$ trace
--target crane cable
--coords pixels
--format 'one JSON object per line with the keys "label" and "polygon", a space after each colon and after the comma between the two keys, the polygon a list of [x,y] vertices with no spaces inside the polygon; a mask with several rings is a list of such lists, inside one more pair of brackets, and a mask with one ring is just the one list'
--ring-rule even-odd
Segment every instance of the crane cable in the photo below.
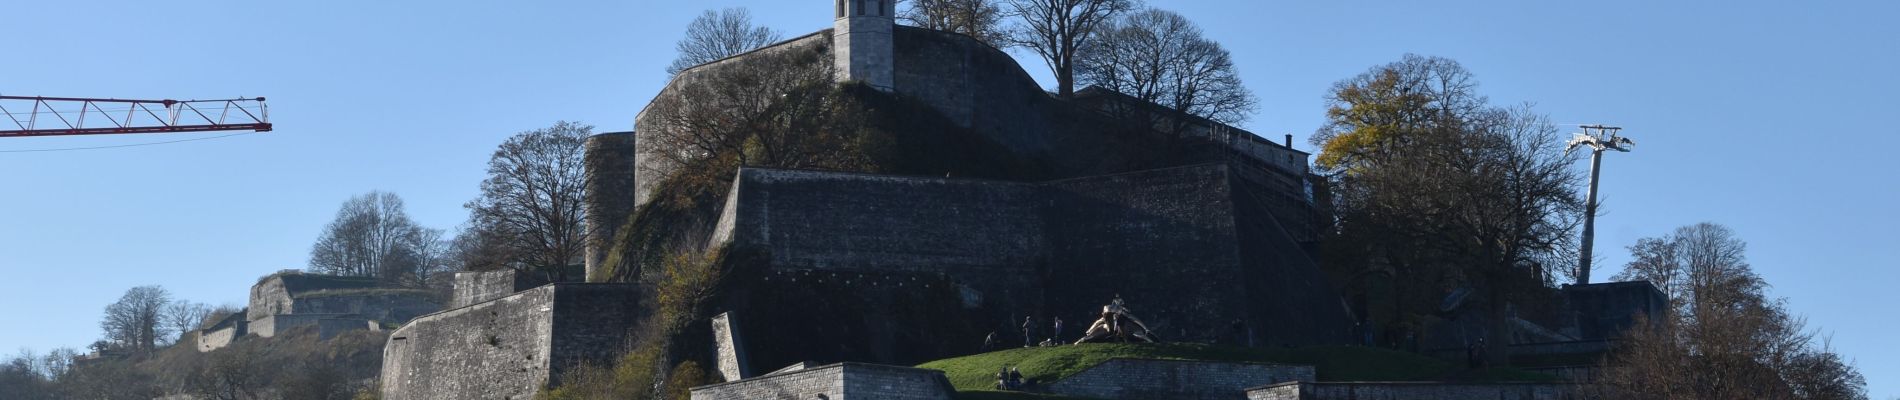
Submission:
{"label": "crane cable", "polygon": [[75,151],[119,148],[171,144],[178,143],[225,138],[235,136],[254,134],[259,132],[242,132],[216,136],[156,142],[116,145],[84,147],[60,148],[38,149],[8,150],[0,150],[0,153],[20,153],[43,152]]}

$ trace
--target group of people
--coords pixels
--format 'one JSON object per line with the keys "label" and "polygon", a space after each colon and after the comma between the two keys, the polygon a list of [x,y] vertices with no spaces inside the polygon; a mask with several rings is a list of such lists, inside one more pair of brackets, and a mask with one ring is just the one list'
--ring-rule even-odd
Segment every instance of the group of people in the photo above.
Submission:
{"label": "group of people", "polygon": [[[1158,342],[1157,338],[1142,321],[1131,313],[1120,296],[1116,296],[1110,303],[1104,306],[1100,318],[1093,322],[1085,332],[1084,336],[1072,343],[1082,343],[1101,340],[1112,337],[1128,341],[1137,340],[1150,343]],[[1051,335],[1039,342],[1035,341],[1037,324],[1034,317],[1025,317],[1021,326],[1023,342],[1023,347],[1052,346],[1070,344],[1062,339],[1064,328],[1064,321],[1059,317],[1052,318],[1053,328]],[[985,338],[982,350],[987,351],[995,349],[997,342],[996,332],[992,332]]]}
{"label": "group of people", "polygon": [[1017,368],[1004,366],[996,375],[997,380],[996,389],[1010,391],[1023,391],[1027,386],[1021,373]]}

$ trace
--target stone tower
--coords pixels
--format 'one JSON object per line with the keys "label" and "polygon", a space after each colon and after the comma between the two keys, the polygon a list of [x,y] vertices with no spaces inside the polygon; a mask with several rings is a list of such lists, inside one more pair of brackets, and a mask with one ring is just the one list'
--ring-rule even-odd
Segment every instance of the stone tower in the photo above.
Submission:
{"label": "stone tower", "polygon": [[833,34],[833,49],[836,74],[839,81],[858,81],[886,91],[894,90],[894,72],[893,35],[896,0],[835,0],[835,18]]}

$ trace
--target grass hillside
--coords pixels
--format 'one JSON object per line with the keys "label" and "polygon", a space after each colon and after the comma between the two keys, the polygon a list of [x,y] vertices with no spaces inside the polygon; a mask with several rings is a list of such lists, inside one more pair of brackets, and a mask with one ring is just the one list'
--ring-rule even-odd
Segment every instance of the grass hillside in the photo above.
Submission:
{"label": "grass hillside", "polygon": [[[1194,344],[1125,344],[1103,343],[1052,347],[1020,348],[934,361],[917,366],[945,371],[950,381],[960,392],[992,391],[995,381],[994,374],[1005,365],[1019,368],[1026,378],[1046,383],[1070,376],[1113,358],[1142,358],[1250,362],[1314,365],[1320,381],[1409,381],[1432,380],[1495,381],[1553,381],[1557,377],[1507,368],[1495,368],[1473,371],[1453,363],[1407,352],[1355,346],[1324,346],[1297,348],[1247,348]],[[968,393],[966,398],[1060,398],[1056,397],[1026,397],[988,393]]]}

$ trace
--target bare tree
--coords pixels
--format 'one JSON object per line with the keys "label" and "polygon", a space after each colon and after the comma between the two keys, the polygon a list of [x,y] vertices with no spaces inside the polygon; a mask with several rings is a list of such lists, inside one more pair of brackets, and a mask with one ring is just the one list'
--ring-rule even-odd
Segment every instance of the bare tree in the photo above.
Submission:
{"label": "bare tree", "polygon": [[1000,24],[1004,13],[994,0],[909,0],[909,6],[900,15],[901,19],[911,25],[928,29],[957,33],[969,36],[994,47],[1002,48],[1009,45],[1009,34]]}
{"label": "bare tree", "polygon": [[[863,96],[884,96],[861,86],[841,86],[832,81],[833,64],[825,61],[830,55],[816,51],[761,52],[742,62],[696,71],[693,84],[668,87],[643,112],[639,129],[643,144],[641,173],[652,177],[654,185],[668,187],[641,211],[652,215],[632,222],[638,224],[666,224],[669,238],[647,241],[632,239],[617,251],[617,263],[605,267],[612,281],[629,281],[652,275],[663,254],[702,248],[711,226],[690,222],[718,216],[699,212],[721,195],[740,166],[871,171],[874,158],[890,153],[891,140],[875,131]],[[692,232],[703,227],[707,232]]]}
{"label": "bare tree", "polygon": [[1626,347],[1617,353],[1602,378],[1603,386],[1614,398],[1651,399],[1717,399],[1740,398],[1791,399],[1866,399],[1864,377],[1805,326],[1804,319],[1790,315],[1782,301],[1767,297],[1767,284],[1745,260],[1745,244],[1726,227],[1708,222],[1679,228],[1666,237],[1642,239],[1631,249],[1635,259],[1616,279],[1642,279],[1665,283],[1671,296],[1672,314],[1650,317],[1660,319],[1657,329],[1636,329],[1629,333]]}
{"label": "bare tree", "polygon": [[1129,14],[1116,22],[1104,25],[1097,39],[1081,50],[1077,64],[1080,82],[1121,93],[1149,103],[1160,105],[1176,114],[1159,116],[1158,121],[1173,121],[1171,132],[1180,135],[1190,121],[1177,115],[1189,115],[1229,124],[1243,122],[1254,109],[1255,99],[1242,83],[1229,54],[1220,44],[1204,37],[1200,28],[1184,16],[1164,10],[1150,9]]}
{"label": "bare tree", "polygon": [[70,347],[59,347],[50,351],[42,357],[39,369],[41,373],[49,379],[57,380],[64,376],[71,371],[73,359],[78,356],[78,352],[74,349]]}
{"label": "bare tree", "polygon": [[190,370],[183,377],[183,385],[185,390],[202,398],[220,400],[243,400],[260,398],[259,393],[264,387],[274,366],[268,364],[255,346],[233,346],[206,354],[201,364]]}
{"label": "bare tree", "polygon": [[1075,87],[1075,72],[1078,53],[1092,41],[1103,26],[1108,24],[1121,13],[1134,9],[1138,3],[1133,0],[1006,0],[1012,13],[1020,19],[1018,28],[1010,35],[1014,44],[1030,49],[1042,57],[1057,79],[1057,94],[1063,98],[1072,97]]}
{"label": "bare tree", "polygon": [[643,128],[641,139],[651,143],[645,155],[659,162],[642,168],[656,169],[656,175],[701,174],[684,178],[701,181],[726,180],[736,167],[767,165],[786,168],[811,168],[822,164],[821,159],[849,152],[828,139],[850,133],[824,125],[832,116],[825,112],[833,103],[832,63],[814,59],[819,54],[801,51],[759,55],[745,62],[710,70],[694,84],[677,86],[657,97],[645,112],[651,122]]}
{"label": "bare tree", "polygon": [[481,232],[498,235],[498,245],[510,248],[508,265],[520,269],[544,272],[550,280],[566,280],[564,267],[578,264],[584,248],[584,205],[581,200],[585,197],[583,151],[586,138],[591,134],[592,126],[562,121],[550,127],[516,134],[503,143],[492,155],[488,165],[488,176],[481,184],[481,195],[464,206],[471,211],[470,225]]}
{"label": "bare tree", "polygon": [[164,323],[165,306],[171,301],[169,292],[158,286],[140,286],[129,289],[118,301],[107,306],[101,324],[106,338],[124,345],[137,352],[148,353],[155,350],[161,339],[169,336],[173,328]]}
{"label": "bare tree", "polygon": [[205,304],[184,300],[177,300],[166,305],[163,314],[163,322],[174,332],[180,335],[200,329],[211,315],[213,310]]}
{"label": "bare tree", "polygon": [[768,27],[754,26],[749,10],[745,8],[727,8],[719,11],[707,10],[688,25],[685,37],[676,44],[678,56],[667,68],[667,73],[671,75],[692,67],[742,53],[780,41],[781,35]]}
{"label": "bare tree", "polygon": [[400,275],[400,282],[403,286],[417,288],[428,288],[441,285],[440,279],[444,274],[455,270],[452,259],[452,240],[445,238],[445,230],[430,228],[417,228],[411,232],[404,247],[404,255],[407,259],[402,265],[406,268]]}
{"label": "bare tree", "polygon": [[514,247],[507,245],[505,237],[498,227],[472,224],[466,224],[449,243],[448,254],[448,268],[452,271],[490,271],[511,268],[511,260],[517,259]]}
{"label": "bare tree", "polygon": [[389,282],[397,282],[403,273],[412,270],[414,246],[420,229],[405,213],[403,200],[393,193],[374,191],[352,198],[342,205],[335,218],[325,229],[312,249],[309,268],[317,272],[351,276],[373,277]]}

